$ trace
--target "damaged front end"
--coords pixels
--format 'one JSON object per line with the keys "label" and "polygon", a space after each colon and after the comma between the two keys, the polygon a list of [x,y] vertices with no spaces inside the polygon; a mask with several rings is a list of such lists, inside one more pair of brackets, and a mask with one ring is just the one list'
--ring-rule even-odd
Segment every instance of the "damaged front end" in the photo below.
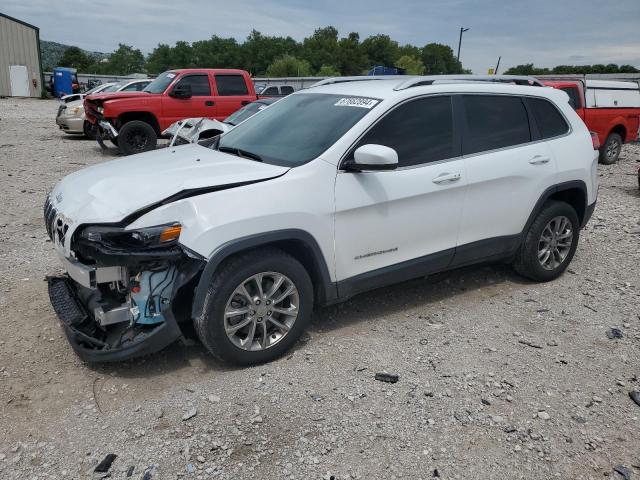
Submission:
{"label": "damaged front end", "polygon": [[[177,243],[181,228],[179,224],[170,224],[130,231],[115,225],[93,225],[79,228],[71,237],[70,256],[60,255],[67,275],[47,278],[51,304],[62,322],[68,339],[76,352],[83,360],[95,362],[118,361],[159,351],[181,336],[179,322],[189,319],[193,286],[204,265],[203,258]],[[58,220],[52,218],[53,225],[48,230],[54,244],[64,243],[64,226],[55,224]]]}

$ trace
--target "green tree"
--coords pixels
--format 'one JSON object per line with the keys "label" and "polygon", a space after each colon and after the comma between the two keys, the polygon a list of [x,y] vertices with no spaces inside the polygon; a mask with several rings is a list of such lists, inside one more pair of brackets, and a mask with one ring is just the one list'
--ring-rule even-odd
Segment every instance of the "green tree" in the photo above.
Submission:
{"label": "green tree", "polygon": [[269,66],[278,58],[286,55],[297,56],[300,49],[300,44],[290,37],[273,37],[265,36],[253,29],[242,46],[243,65],[244,69],[256,75],[260,75],[264,74]]}
{"label": "green tree", "polygon": [[300,60],[293,56],[286,54],[274,60],[268,67],[266,71],[267,76],[272,77],[302,77],[311,75],[311,68],[309,62],[305,60]]}
{"label": "green tree", "polygon": [[359,75],[368,68],[369,64],[368,58],[360,43],[359,34],[355,32],[350,32],[348,36],[339,40],[338,45],[338,67],[343,75]]}
{"label": "green tree", "polygon": [[453,54],[453,50],[449,46],[436,43],[431,43],[424,46],[421,53],[421,58],[427,74],[457,74],[464,73],[461,63],[457,60]]}
{"label": "green tree", "polygon": [[425,66],[420,58],[415,56],[405,55],[398,59],[398,60],[395,64],[397,67],[405,69],[406,74],[413,75],[423,75],[425,71]]}
{"label": "green tree", "polygon": [[398,48],[398,58],[405,56],[415,57],[420,58],[423,50],[419,47],[413,45],[407,44],[408,45],[403,45]]}
{"label": "green tree", "polygon": [[193,61],[193,50],[191,46],[188,42],[184,41],[178,41],[171,50],[171,56],[173,67],[171,68],[190,68],[194,66]]}
{"label": "green tree", "polygon": [[146,66],[148,73],[157,74],[175,67],[172,60],[172,50],[170,46],[166,44],[160,44],[147,56]]}
{"label": "green tree", "polygon": [[341,73],[335,66],[331,65],[322,65],[320,69],[318,70],[317,75],[317,76],[326,77],[332,77],[341,76]]}
{"label": "green tree", "polygon": [[192,42],[192,62],[195,67],[208,68],[242,68],[243,64],[242,51],[241,47],[234,38],[222,38],[214,35],[208,40]]}
{"label": "green tree", "polygon": [[369,67],[378,65],[387,66],[393,66],[398,57],[398,43],[392,40],[388,35],[380,34],[368,37],[364,40],[361,45],[364,53],[367,55],[369,62]]}
{"label": "green tree", "polygon": [[315,30],[313,35],[304,39],[302,45],[301,57],[309,62],[313,70],[318,71],[324,65],[329,65],[335,62],[338,55],[339,48],[338,39],[338,32],[332,25],[324,28],[319,28]]}
{"label": "green tree", "polygon": [[124,44],[119,44],[118,49],[110,55],[107,64],[107,66],[109,73],[117,75],[126,75],[144,71],[144,57],[140,50]]}
{"label": "green tree", "polygon": [[92,62],[92,58],[87,55],[84,51],[79,48],[75,46],[71,46],[66,49],[63,54],[59,62],[59,66],[75,68],[80,72],[85,72],[89,66]]}
{"label": "green tree", "polygon": [[626,65],[621,65],[619,68],[619,73],[636,73],[640,72],[637,68],[631,65],[625,64]]}

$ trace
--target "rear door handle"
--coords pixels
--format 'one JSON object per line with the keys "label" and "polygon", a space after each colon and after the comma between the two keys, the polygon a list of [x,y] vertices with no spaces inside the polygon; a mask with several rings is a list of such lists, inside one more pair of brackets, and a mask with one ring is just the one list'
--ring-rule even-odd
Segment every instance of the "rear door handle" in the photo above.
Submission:
{"label": "rear door handle", "polygon": [[436,184],[441,184],[452,183],[457,181],[461,179],[461,174],[459,173],[443,173],[438,176],[431,181]]}
{"label": "rear door handle", "polygon": [[215,104],[215,102],[213,101],[205,101],[205,106],[214,106]]}
{"label": "rear door handle", "polygon": [[544,157],[540,155],[536,155],[531,159],[529,161],[530,164],[535,165],[542,165],[550,162],[550,158],[548,157]]}

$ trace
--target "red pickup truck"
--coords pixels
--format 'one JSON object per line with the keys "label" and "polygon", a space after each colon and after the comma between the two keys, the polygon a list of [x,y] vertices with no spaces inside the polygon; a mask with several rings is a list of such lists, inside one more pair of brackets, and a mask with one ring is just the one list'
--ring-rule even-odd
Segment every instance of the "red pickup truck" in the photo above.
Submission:
{"label": "red pickup truck", "polygon": [[612,164],[617,161],[623,144],[638,139],[640,119],[640,89],[637,83],[632,82],[583,79],[573,80],[542,80],[543,84],[565,91],[569,97],[569,102],[583,120],[590,131],[595,132],[598,136],[600,144],[600,163],[607,164]]}
{"label": "red pickup truck", "polygon": [[89,95],[84,99],[85,114],[88,121],[92,124],[98,140],[103,147],[104,140],[108,138],[126,155],[155,149],[160,133],[175,121],[191,117],[204,117],[222,120],[243,106],[257,99],[252,80],[246,71],[226,69],[179,69],[162,73],[140,92],[124,92]]}

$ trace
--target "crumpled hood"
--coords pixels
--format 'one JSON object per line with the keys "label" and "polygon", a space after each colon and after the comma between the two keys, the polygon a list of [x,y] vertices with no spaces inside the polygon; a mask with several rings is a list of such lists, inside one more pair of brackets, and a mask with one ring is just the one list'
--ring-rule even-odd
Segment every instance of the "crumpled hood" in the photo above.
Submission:
{"label": "crumpled hood", "polygon": [[266,164],[215,151],[197,144],[192,144],[171,148],[166,148],[135,155],[85,168],[69,175],[58,183],[50,194],[50,199],[58,212],[64,215],[73,231],[80,224],[118,222],[135,212],[187,190],[221,187],[247,183],[278,177],[287,172],[289,168]]}

